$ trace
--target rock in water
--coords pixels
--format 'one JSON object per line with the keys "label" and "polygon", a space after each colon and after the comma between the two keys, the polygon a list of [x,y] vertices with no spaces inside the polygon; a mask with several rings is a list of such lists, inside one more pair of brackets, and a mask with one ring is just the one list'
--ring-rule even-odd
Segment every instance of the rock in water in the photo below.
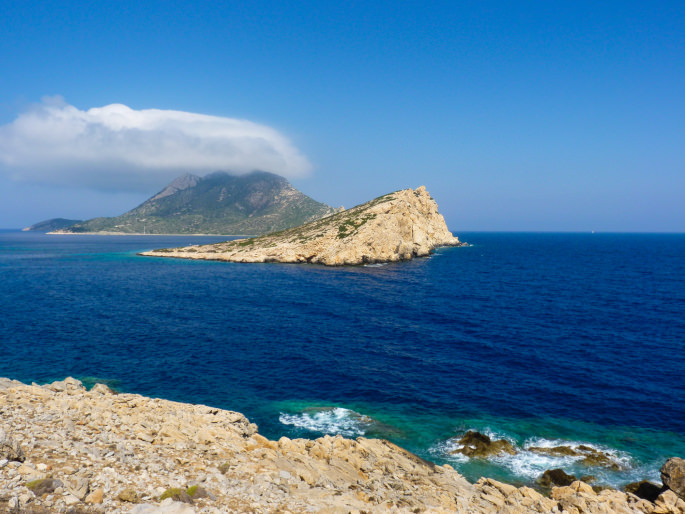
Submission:
{"label": "rock in water", "polygon": [[503,439],[494,441],[488,436],[475,431],[468,431],[457,443],[463,446],[452,453],[460,453],[470,457],[481,458],[485,458],[505,453],[513,455],[517,453],[511,444],[507,441]]}
{"label": "rock in water", "polygon": [[541,485],[545,487],[558,486],[569,486],[578,479],[574,475],[570,475],[561,469],[552,469],[544,472],[538,481]]}
{"label": "rock in water", "polygon": [[664,485],[683,499],[685,499],[685,460],[681,458],[675,457],[668,460],[661,468],[661,478]]}
{"label": "rock in water", "polygon": [[141,255],[241,262],[313,263],[335,266],[401,261],[429,255],[435,248],[443,246],[458,246],[462,244],[448,229],[436,203],[422,185],[415,190],[408,189],[385,195],[361,205],[292,229],[256,238],[231,241],[217,244],[145,252]]}

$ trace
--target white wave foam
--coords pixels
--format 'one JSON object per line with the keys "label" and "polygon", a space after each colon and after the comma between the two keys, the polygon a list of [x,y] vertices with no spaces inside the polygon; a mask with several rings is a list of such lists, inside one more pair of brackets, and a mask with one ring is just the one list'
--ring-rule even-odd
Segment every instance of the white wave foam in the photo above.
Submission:
{"label": "white wave foam", "polygon": [[463,448],[463,445],[458,444],[457,439],[452,438],[442,442],[440,442],[429,448],[429,453],[435,457],[444,459],[458,463],[467,462],[470,458],[460,453],[454,453]]}
{"label": "white wave foam", "polygon": [[[508,440],[518,451],[515,455],[503,454],[491,458],[490,462],[507,469],[513,474],[521,478],[533,481],[539,478],[546,470],[560,468],[580,476],[590,474],[594,475],[602,481],[615,486],[622,481],[618,475],[632,476],[634,469],[634,464],[629,454],[601,445],[585,442],[556,439],[548,439],[537,437],[526,440],[521,448],[517,445],[515,440],[506,434],[486,428],[479,431],[494,440],[503,439]],[[428,450],[432,455],[458,464],[469,461],[468,457],[456,452],[464,447],[458,443],[460,436],[436,444]],[[584,446],[605,454],[621,468],[621,472],[612,471],[603,466],[586,466],[580,462],[586,457],[579,446]],[[546,448],[552,448],[566,446],[578,452],[578,455],[552,455],[531,451],[531,447]]]}
{"label": "white wave foam", "polygon": [[283,424],[290,425],[314,432],[318,432],[331,435],[342,435],[348,437],[363,436],[372,422],[372,419],[349,409],[337,407],[339,408],[327,409],[312,413],[291,414],[281,413],[278,420]]}
{"label": "white wave foam", "polygon": [[[527,440],[517,455],[502,455],[495,457],[493,461],[507,468],[517,475],[531,479],[537,479],[545,470],[560,468],[580,475],[585,474],[601,475],[608,479],[607,468],[600,466],[591,466],[583,465],[582,461],[586,456],[579,447],[584,446],[606,455],[610,460],[614,462],[623,470],[629,470],[632,466],[632,459],[627,453],[593,443],[552,439],[536,438]],[[533,447],[546,448],[551,448],[565,446],[577,451],[579,455],[554,455],[542,454],[529,449]]]}

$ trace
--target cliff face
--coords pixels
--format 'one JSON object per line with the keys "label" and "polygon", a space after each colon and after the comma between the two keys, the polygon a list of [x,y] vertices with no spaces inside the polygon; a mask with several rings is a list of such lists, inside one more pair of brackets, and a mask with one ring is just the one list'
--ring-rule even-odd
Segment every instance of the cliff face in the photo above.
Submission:
{"label": "cliff face", "polygon": [[64,233],[96,233],[100,232],[154,234],[245,234],[256,235],[289,228],[336,212],[336,210],[307,196],[293,187],[285,178],[267,172],[255,172],[240,176],[218,172],[202,177],[187,174],[176,179],[161,191],[137,207],[120,216],[111,218],[97,218],[75,224],[65,229]]}
{"label": "cliff face", "polygon": [[156,250],[142,255],[245,262],[311,263],[329,265],[354,265],[405,260],[429,255],[435,248],[442,246],[456,246],[462,244],[448,229],[435,201],[423,186],[414,190],[408,189],[382,196],[359,206],[292,229],[256,238],[232,241],[218,244]]}
{"label": "cliff face", "polygon": [[[669,488],[660,492],[654,503],[620,491],[604,490],[597,494],[589,485],[578,481],[564,487],[553,487],[549,498],[528,487],[516,487],[485,478],[472,485],[448,465],[436,466],[385,440],[359,438],[355,440],[327,436],[316,440],[292,439],[267,440],[242,414],[201,405],[190,405],[131,394],[116,394],[100,383],[87,392],[80,381],[70,378],[44,386],[26,385],[0,377],[0,512],[51,512],[179,514],[245,512],[384,512],[485,513],[515,514],[530,513],[685,513],[685,501]],[[669,477],[677,475],[670,467]]]}

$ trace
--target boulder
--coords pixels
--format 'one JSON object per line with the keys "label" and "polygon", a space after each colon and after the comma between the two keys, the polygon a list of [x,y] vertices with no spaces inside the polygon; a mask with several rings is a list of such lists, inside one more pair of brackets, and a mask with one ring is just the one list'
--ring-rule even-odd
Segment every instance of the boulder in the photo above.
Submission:
{"label": "boulder", "polygon": [[66,487],[69,492],[76,497],[81,501],[85,499],[89,492],[90,482],[88,478],[82,477],[75,477],[77,478],[66,479]]}
{"label": "boulder", "polygon": [[660,486],[645,480],[642,481],[630,483],[624,486],[624,491],[633,494],[638,497],[654,503],[658,497],[663,492],[663,488]]}
{"label": "boulder", "polygon": [[99,504],[103,503],[104,497],[104,492],[102,488],[98,488],[87,495],[84,501],[89,504]]}
{"label": "boulder", "polygon": [[657,514],[681,514],[685,513],[685,501],[674,492],[671,490],[667,489],[658,497],[655,503],[655,508],[653,512]]}
{"label": "boulder", "polygon": [[140,499],[138,494],[134,489],[128,488],[120,492],[118,496],[118,499],[123,502],[138,503]]}
{"label": "boulder", "polygon": [[[188,492],[179,488],[169,488],[160,496],[159,500],[162,501],[166,500],[168,498],[172,499],[173,501],[191,504],[193,503],[193,499],[188,493]],[[196,493],[196,488],[192,490]]]}
{"label": "boulder", "polygon": [[666,462],[661,469],[661,478],[664,485],[679,496],[680,498],[685,499],[685,460],[681,458],[675,457],[666,461]]}
{"label": "boulder", "polygon": [[504,453],[513,455],[517,453],[513,446],[505,439],[492,441],[490,437],[476,431],[468,431],[458,442],[462,447],[452,452],[453,454],[460,453],[469,457],[476,458],[486,458]]}
{"label": "boulder", "polygon": [[106,385],[101,383],[96,383],[93,387],[90,392],[94,394],[107,395],[114,394],[114,391],[111,389]]}
{"label": "boulder", "polygon": [[574,475],[570,475],[561,469],[553,469],[551,470],[546,470],[537,481],[544,487],[561,486],[569,486],[578,479]]}
{"label": "boulder", "polygon": [[53,492],[58,488],[63,487],[63,483],[59,480],[52,478],[47,478],[43,479],[39,479],[28,483],[26,488],[30,489],[38,498],[44,494],[49,494]]}
{"label": "boulder", "polygon": [[68,377],[62,381],[56,381],[50,384],[46,384],[44,387],[50,391],[59,392],[80,392],[85,391],[85,387],[83,386],[82,382],[72,377]]}
{"label": "boulder", "polygon": [[0,429],[0,460],[5,459],[12,461],[25,462],[25,455],[20,445],[1,428]]}

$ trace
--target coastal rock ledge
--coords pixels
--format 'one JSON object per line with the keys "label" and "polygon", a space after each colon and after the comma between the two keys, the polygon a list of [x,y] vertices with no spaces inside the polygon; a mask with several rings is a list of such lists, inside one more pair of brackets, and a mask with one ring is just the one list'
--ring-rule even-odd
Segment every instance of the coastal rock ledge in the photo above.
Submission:
{"label": "coastal rock ledge", "polygon": [[[78,514],[101,513],[113,514],[272,513],[471,513],[685,513],[685,500],[666,486],[653,503],[629,493],[607,489],[597,493],[587,484],[577,481],[568,486],[552,488],[549,497],[527,487],[515,487],[485,477],[472,485],[448,465],[436,466],[385,440],[359,438],[355,440],[328,436],[314,440],[284,438],[274,441],[262,437],[244,415],[207,406],[186,404],[115,392],[101,383],[87,391],[80,381],[71,378],[41,386],[0,378],[0,512],[41,514],[54,512]],[[667,470],[671,477],[677,475],[674,462]]]}
{"label": "coastal rock ledge", "polygon": [[358,206],[295,228],[258,237],[208,245],[199,245],[180,248],[154,250],[140,255],[240,262],[256,262],[309,263],[333,266],[366,264],[398,261],[427,256],[437,247],[462,245],[458,238],[449,231],[435,201],[422,185],[415,190],[407,189],[382,196]]}

